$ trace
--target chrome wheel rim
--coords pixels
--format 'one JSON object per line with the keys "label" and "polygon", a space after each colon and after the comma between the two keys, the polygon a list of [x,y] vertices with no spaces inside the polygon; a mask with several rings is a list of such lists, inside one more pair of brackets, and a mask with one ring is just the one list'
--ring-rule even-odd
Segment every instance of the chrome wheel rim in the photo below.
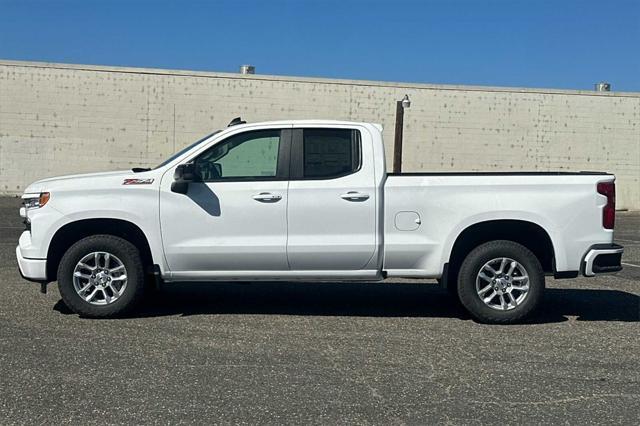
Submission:
{"label": "chrome wheel rim", "polygon": [[122,261],[116,256],[107,252],[92,252],[83,257],[75,266],[73,274],[73,283],[76,292],[84,301],[93,305],[107,305],[113,303],[123,295],[127,285],[127,271]]}
{"label": "chrome wheel rim", "polygon": [[493,309],[504,311],[511,310],[523,303],[529,292],[529,277],[527,272],[523,265],[513,259],[505,257],[501,257],[490,260],[481,267],[476,280],[476,290],[478,296],[483,303]]}

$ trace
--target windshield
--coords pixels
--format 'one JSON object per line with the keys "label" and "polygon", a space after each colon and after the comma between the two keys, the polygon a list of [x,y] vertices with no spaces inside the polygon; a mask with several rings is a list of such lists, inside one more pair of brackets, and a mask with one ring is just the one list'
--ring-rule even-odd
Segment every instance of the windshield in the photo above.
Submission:
{"label": "windshield", "polygon": [[191,149],[212,136],[222,131],[221,130],[217,130],[212,133],[200,139],[177,152],[154,168],[156,169],[164,166],[168,164]]}

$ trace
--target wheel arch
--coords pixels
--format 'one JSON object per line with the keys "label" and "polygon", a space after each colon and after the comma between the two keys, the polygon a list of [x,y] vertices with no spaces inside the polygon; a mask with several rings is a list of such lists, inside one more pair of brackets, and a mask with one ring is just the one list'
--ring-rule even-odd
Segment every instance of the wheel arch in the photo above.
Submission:
{"label": "wheel arch", "polygon": [[137,247],[140,252],[145,269],[154,264],[149,242],[145,234],[140,227],[129,221],[121,219],[109,218],[93,218],[77,220],[66,224],[56,231],[52,238],[48,248],[46,269],[48,280],[53,281],[57,280],[57,272],[59,264],[65,252],[75,243],[83,238],[93,235],[103,234],[116,236],[124,239],[130,242]]}
{"label": "wheel arch", "polygon": [[553,273],[555,269],[555,251],[552,239],[547,231],[540,225],[530,221],[518,219],[497,219],[478,222],[468,226],[458,234],[449,254],[447,272],[449,280],[455,280],[460,266],[470,251],[481,244],[495,240],[508,240],[521,244],[533,252],[540,262],[545,273]]}

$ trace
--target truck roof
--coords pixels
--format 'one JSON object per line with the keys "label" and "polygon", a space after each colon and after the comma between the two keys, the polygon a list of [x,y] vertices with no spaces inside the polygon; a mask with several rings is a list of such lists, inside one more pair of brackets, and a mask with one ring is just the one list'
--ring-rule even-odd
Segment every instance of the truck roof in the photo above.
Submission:
{"label": "truck roof", "polygon": [[381,124],[377,123],[362,122],[348,121],[336,120],[314,119],[299,119],[295,120],[279,120],[273,121],[253,122],[249,122],[232,126],[232,127],[237,128],[248,127],[258,125],[271,125],[275,126],[294,125],[320,125],[318,124],[327,125],[370,125],[375,127],[381,131],[383,127]]}

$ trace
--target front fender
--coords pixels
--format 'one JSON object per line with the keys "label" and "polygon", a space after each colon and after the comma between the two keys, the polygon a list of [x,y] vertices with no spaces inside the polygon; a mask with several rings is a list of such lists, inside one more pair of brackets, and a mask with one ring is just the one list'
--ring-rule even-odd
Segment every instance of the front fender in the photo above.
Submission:
{"label": "front fender", "polygon": [[114,219],[129,222],[138,227],[144,234],[149,244],[153,262],[159,265],[163,271],[166,269],[162,247],[159,220],[158,197],[158,187],[146,187],[144,188],[134,188],[118,189],[116,194],[106,191],[89,191],[52,194],[52,208],[59,212],[59,217],[48,225],[49,231],[43,241],[43,249],[42,256],[46,257],[47,249],[55,234],[63,227],[77,221],[92,219]]}

